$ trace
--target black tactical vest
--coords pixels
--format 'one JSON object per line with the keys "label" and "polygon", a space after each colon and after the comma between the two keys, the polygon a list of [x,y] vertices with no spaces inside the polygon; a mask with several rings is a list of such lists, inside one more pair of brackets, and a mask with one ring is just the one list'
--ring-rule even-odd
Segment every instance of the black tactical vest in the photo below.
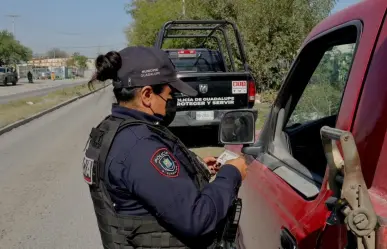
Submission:
{"label": "black tactical vest", "polygon": [[127,119],[123,119],[112,116],[107,116],[97,127],[92,129],[83,161],[83,170],[84,180],[88,183],[97,219],[103,245],[105,249],[154,248],[207,248],[212,247],[212,244],[204,246],[202,245],[196,246],[190,242],[182,242],[164,228],[160,224],[153,216],[133,216],[118,214],[106,188],[104,180],[107,175],[105,168],[106,159],[114,138],[117,133],[128,126],[145,124],[152,131],[160,136],[177,144],[191,163],[190,165],[183,165],[199,190],[210,180],[210,172],[203,166],[203,162],[193,153],[186,148],[181,141],[166,128],[160,125],[131,118]]}

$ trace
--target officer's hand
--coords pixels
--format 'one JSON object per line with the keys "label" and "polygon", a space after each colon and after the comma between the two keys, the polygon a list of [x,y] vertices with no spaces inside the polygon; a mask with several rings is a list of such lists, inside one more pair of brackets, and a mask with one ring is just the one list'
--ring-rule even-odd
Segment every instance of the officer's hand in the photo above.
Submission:
{"label": "officer's hand", "polygon": [[207,165],[210,171],[211,175],[215,175],[219,169],[219,166],[217,164],[217,159],[214,157],[207,157],[203,158],[203,160]]}
{"label": "officer's hand", "polygon": [[242,156],[240,156],[240,157],[226,161],[225,164],[232,165],[236,167],[239,171],[241,173],[242,179],[243,180],[245,179],[247,171],[247,165],[244,157]]}
{"label": "officer's hand", "polygon": [[216,163],[217,159],[214,157],[204,157],[203,160],[207,165],[208,166],[214,166]]}

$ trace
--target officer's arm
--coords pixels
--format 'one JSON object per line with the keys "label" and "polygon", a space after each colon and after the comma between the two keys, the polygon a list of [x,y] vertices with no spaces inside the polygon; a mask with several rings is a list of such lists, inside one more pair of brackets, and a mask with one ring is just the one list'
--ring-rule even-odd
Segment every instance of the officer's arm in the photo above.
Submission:
{"label": "officer's arm", "polygon": [[211,183],[206,185],[201,192],[195,187],[194,183],[189,177],[182,164],[187,162],[183,162],[177,161],[176,157],[162,144],[156,141],[147,139],[138,141],[138,143],[131,151],[129,156],[126,161],[128,171],[124,173],[127,183],[127,188],[149,206],[150,211],[185,236],[194,237],[206,234],[215,230],[217,224],[226,217],[228,209],[231,206],[241,182],[241,176],[238,170],[234,166],[228,165],[224,165],[217,175],[216,179]]}

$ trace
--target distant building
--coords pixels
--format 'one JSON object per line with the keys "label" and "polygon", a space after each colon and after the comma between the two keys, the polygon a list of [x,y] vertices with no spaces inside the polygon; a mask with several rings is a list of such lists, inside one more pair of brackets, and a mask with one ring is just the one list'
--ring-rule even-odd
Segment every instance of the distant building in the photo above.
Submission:
{"label": "distant building", "polygon": [[95,59],[93,59],[89,58],[87,62],[87,69],[91,70],[95,70]]}
{"label": "distant building", "polygon": [[29,70],[37,77],[44,77],[52,72],[54,72],[60,79],[66,78],[70,78],[76,76],[80,77],[91,78],[91,77],[95,70],[95,59],[88,59],[87,64],[87,68],[81,70],[74,67],[68,67],[67,62],[70,58],[34,58],[26,63],[17,65],[16,69],[18,73],[21,78],[25,78]]}
{"label": "distant building", "polygon": [[[69,58],[35,58],[27,62],[26,64],[35,67],[60,67],[67,66],[67,62],[71,57]],[[95,69],[95,64],[94,66],[95,60],[96,59],[88,59],[87,63],[87,67],[86,70],[91,69]]]}
{"label": "distant building", "polygon": [[57,58],[43,59],[35,58],[37,59],[33,59],[27,62],[28,65],[32,65],[34,67],[59,67],[66,66],[67,60],[70,58]]}

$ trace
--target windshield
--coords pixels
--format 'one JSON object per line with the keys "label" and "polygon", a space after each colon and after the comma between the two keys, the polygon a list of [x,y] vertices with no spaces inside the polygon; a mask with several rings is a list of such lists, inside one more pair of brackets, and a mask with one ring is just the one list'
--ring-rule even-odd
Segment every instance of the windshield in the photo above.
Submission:
{"label": "windshield", "polygon": [[203,51],[201,52],[197,51],[195,55],[191,57],[179,57],[177,51],[167,51],[169,54],[171,59],[175,66],[177,71],[184,72],[213,72],[222,71],[222,72],[226,71],[223,61],[221,57],[218,52],[214,51]]}
{"label": "windshield", "polygon": [[5,68],[0,68],[0,73],[5,73],[6,72]]}

